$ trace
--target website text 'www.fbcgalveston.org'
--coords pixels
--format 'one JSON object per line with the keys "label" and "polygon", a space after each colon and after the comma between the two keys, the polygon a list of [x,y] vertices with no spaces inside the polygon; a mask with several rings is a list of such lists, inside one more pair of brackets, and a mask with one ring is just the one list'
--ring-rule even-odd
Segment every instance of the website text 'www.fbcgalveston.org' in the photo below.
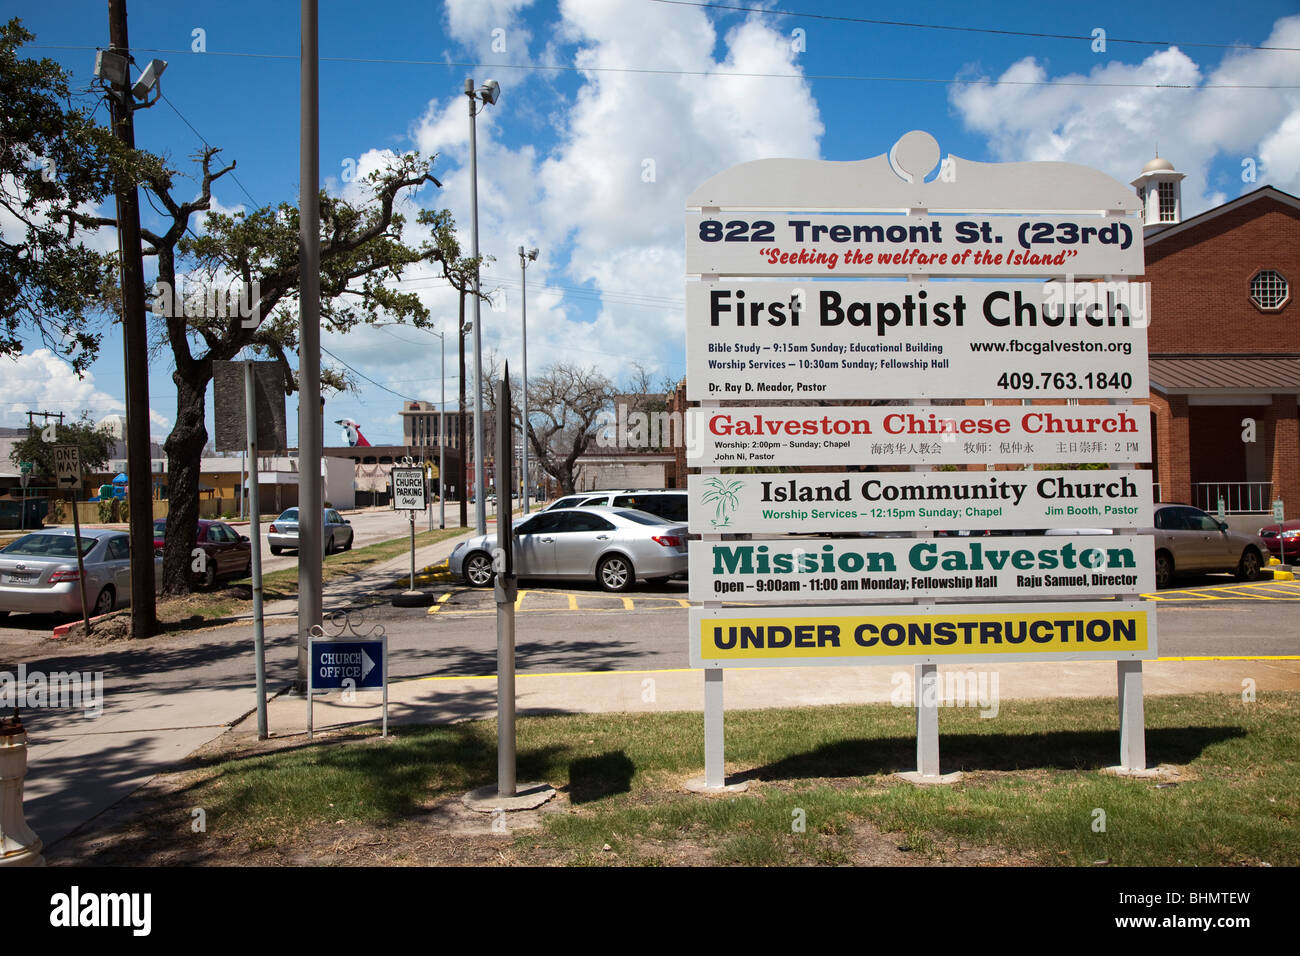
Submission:
{"label": "website text 'www.fbcgalveston.org'", "polygon": [[1102,342],[1089,340],[1082,340],[1062,342],[1054,340],[1040,341],[1026,341],[1012,339],[1004,342],[978,341],[969,343],[972,352],[1041,354],[1062,353],[1117,353],[1127,355],[1131,354],[1132,343],[1125,341]]}

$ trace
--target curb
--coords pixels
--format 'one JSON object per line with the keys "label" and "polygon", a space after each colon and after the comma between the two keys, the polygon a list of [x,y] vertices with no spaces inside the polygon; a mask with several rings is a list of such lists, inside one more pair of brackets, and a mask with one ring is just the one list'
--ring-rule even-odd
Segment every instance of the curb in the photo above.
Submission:
{"label": "curb", "polygon": [[[66,636],[69,631],[76,626],[83,624],[83,620],[75,620],[66,624],[56,626],[53,630],[51,635],[51,639],[60,639]],[[105,619],[112,616],[115,612],[110,612],[106,614],[93,617],[89,619],[92,625]]]}

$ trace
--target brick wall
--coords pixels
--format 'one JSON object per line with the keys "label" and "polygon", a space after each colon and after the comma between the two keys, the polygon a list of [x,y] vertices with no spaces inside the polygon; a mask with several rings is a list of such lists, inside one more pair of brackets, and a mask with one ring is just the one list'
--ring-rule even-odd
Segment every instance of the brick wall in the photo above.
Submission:
{"label": "brick wall", "polygon": [[[1152,353],[1271,353],[1300,351],[1300,217],[1300,212],[1272,199],[1264,198],[1146,247],[1146,280],[1151,283],[1152,316],[1149,331],[1149,348]],[[1259,269],[1277,269],[1291,286],[1291,300],[1280,313],[1261,313],[1249,300],[1249,282]]]}

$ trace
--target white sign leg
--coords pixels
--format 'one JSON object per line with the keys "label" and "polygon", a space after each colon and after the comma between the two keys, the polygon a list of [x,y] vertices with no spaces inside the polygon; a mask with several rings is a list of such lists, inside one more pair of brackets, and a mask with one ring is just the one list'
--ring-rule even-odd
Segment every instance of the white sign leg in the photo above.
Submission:
{"label": "white sign leg", "polygon": [[1141,660],[1119,660],[1117,664],[1118,696],[1120,727],[1120,759],[1119,770],[1124,771],[1143,771],[1147,769],[1144,728],[1143,669]]}
{"label": "white sign leg", "polygon": [[916,717],[917,773],[924,777],[937,777],[940,773],[940,760],[938,722],[938,685],[937,664],[919,664],[914,666],[914,697]]}
{"label": "white sign leg", "polygon": [[705,786],[709,789],[722,789],[725,785],[724,685],[724,669],[705,669]]}

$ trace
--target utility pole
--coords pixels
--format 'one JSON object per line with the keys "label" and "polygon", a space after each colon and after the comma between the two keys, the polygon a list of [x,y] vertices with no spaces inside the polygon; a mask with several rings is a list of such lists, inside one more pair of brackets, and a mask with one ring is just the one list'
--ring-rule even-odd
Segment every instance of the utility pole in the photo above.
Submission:
{"label": "utility pole", "polygon": [[465,381],[466,371],[465,342],[465,292],[461,289],[459,297],[458,341],[459,347],[458,410],[457,428],[460,463],[458,480],[459,492],[459,523],[462,528],[468,527],[467,489],[470,485],[468,466],[468,451],[466,445],[466,392]]}
{"label": "utility pole", "polygon": [[[152,480],[150,454],[148,378],[148,349],[138,197],[136,186],[127,186],[120,178],[116,186],[116,199],[122,302],[127,416],[126,430],[131,570],[131,637],[138,639],[152,636],[156,630],[155,573],[153,550]],[[111,106],[114,136],[128,149],[134,149],[133,100],[128,78],[112,84]],[[126,0],[109,0],[110,51],[130,60],[127,24]]]}
{"label": "utility pole", "polygon": [[318,0],[301,0],[300,97],[300,194],[299,443],[298,655],[296,689],[308,695],[308,654],[309,628],[322,622],[323,497],[320,476],[323,445],[320,385],[319,98]]}

